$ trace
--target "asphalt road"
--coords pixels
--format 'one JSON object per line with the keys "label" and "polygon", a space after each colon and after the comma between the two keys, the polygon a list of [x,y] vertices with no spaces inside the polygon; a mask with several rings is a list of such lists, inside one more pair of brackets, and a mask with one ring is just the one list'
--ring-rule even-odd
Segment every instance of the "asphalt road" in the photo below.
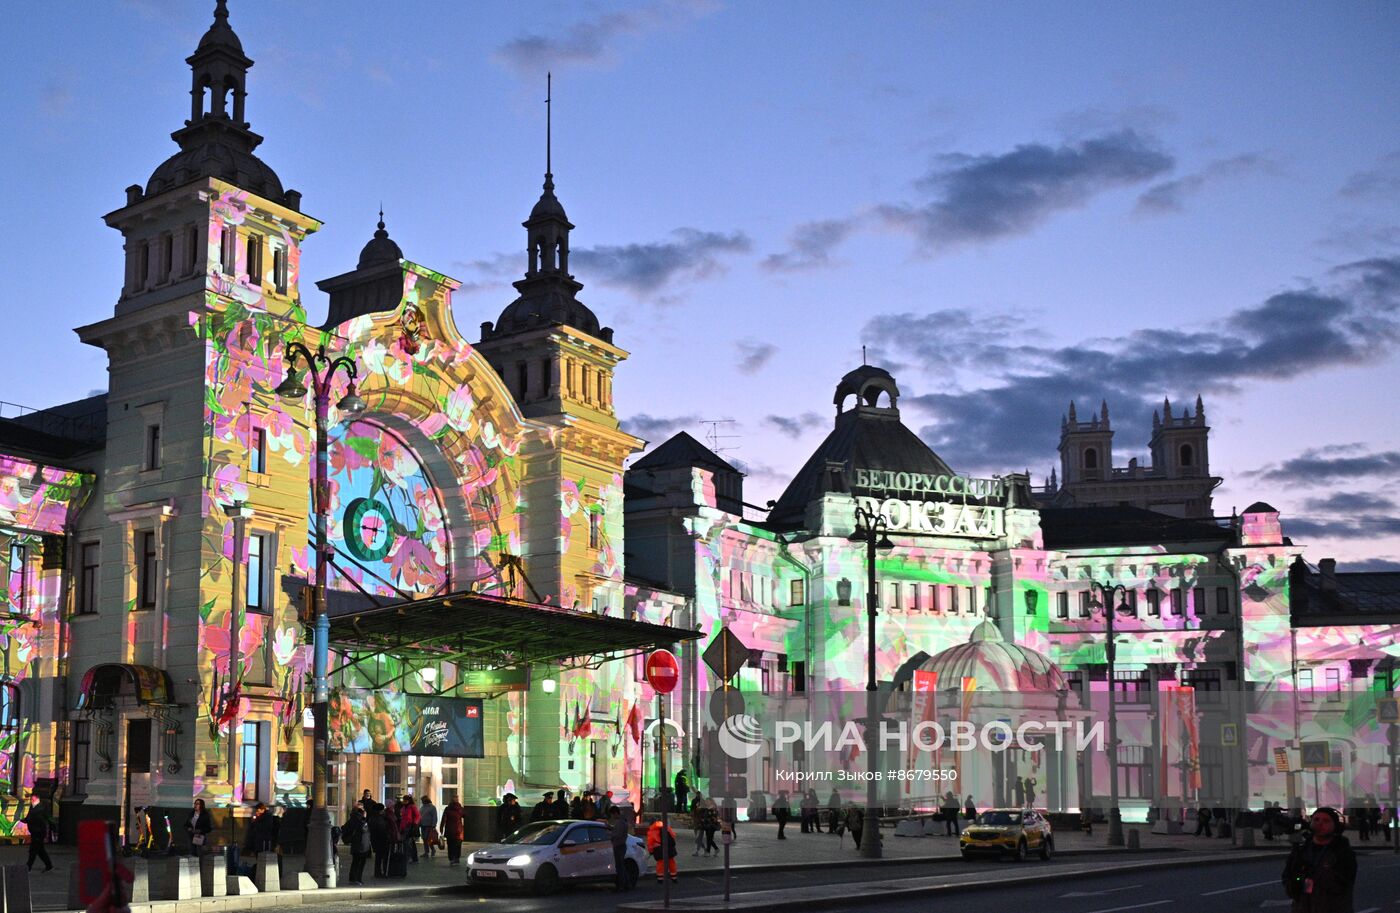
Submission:
{"label": "asphalt road", "polygon": [[[849,904],[827,909],[889,913],[925,913],[934,906],[942,913],[984,913],[987,909],[1034,910],[1038,913],[1169,913],[1186,909],[1193,913],[1238,913],[1249,910],[1289,909],[1279,884],[1282,859],[1120,874],[1110,871],[1071,882],[1021,886],[902,900],[860,897],[862,881],[967,871],[963,864],[887,866],[874,870],[838,869],[759,873],[734,878],[734,892],[830,885],[833,894],[849,898]],[[608,886],[576,886],[547,899],[516,891],[463,889],[446,895],[318,905],[315,909],[329,913],[402,910],[406,913],[460,913],[464,908],[507,913],[613,910],[618,901],[660,899],[660,886],[645,878],[635,893],[616,896]],[[1400,913],[1400,856],[1361,853],[1355,913]],[[683,871],[673,896],[714,895],[723,889],[718,875],[688,876]],[[973,870],[987,872],[1010,863],[986,862],[971,864]],[[1042,866],[1048,871],[1071,860],[1059,860],[1048,863],[1026,863],[1022,870]]]}
{"label": "asphalt road", "polygon": [[[1065,882],[1017,887],[1004,890],[940,896],[935,903],[940,913],[983,913],[987,910],[1033,910],[1037,913],[1173,913],[1184,910],[1193,913],[1238,913],[1255,910],[1288,911],[1290,904],[1281,890],[1280,878],[1283,859],[1275,860],[1119,874],[1109,872],[1074,883]],[[1359,854],[1358,883],[1355,898],[1355,913],[1400,913],[1400,857],[1389,854]],[[923,898],[880,903],[880,913],[927,913],[934,901]],[[862,904],[850,910],[874,910],[872,905]]]}

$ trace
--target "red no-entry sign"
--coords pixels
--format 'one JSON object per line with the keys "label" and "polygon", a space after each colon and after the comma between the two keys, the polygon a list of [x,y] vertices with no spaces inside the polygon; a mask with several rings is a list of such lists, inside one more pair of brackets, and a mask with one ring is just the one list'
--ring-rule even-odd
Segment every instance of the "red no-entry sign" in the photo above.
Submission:
{"label": "red no-entry sign", "polygon": [[667,694],[674,690],[679,681],[679,665],[677,659],[670,651],[662,649],[654,652],[647,658],[645,668],[646,678],[655,691],[659,693]]}

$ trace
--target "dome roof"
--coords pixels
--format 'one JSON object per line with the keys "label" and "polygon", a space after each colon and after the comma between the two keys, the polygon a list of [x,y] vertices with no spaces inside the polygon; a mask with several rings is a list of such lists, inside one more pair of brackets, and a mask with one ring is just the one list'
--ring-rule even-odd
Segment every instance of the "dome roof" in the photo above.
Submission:
{"label": "dome roof", "polygon": [[147,183],[146,195],[157,194],[206,177],[219,178],[266,199],[281,201],[285,195],[282,184],[275,172],[253,153],[239,146],[246,146],[246,142],[226,142],[213,138],[203,142],[193,143],[177,152],[155,169]]}
{"label": "dome roof", "polygon": [[529,221],[544,218],[551,218],[568,221],[563,206],[553,192],[553,186],[552,181],[547,181],[543,193],[531,211]]}
{"label": "dome roof", "polygon": [[398,244],[389,237],[381,213],[381,217],[376,230],[371,240],[363,247],[358,260],[357,269],[365,269],[379,264],[390,263],[396,264],[404,257]]}
{"label": "dome roof", "polygon": [[198,49],[204,49],[212,47],[219,47],[228,48],[241,53],[243,49],[240,40],[229,24],[226,0],[217,0],[214,22],[202,37],[198,45]]}
{"label": "dome roof", "polygon": [[[562,285],[525,288],[522,295],[504,309],[495,326],[495,334],[509,334],[547,326],[566,325],[593,336],[600,336],[601,330],[599,320],[593,312]],[[518,288],[524,283],[516,283]]]}
{"label": "dome roof", "polygon": [[1244,514],[1269,513],[1278,513],[1277,509],[1266,502],[1259,501],[1252,504],[1243,511]]}
{"label": "dome roof", "polygon": [[[858,397],[857,406],[837,413],[834,428],[793,478],[769,514],[768,522],[792,528],[805,522],[807,506],[816,498],[834,489],[829,466],[842,464],[846,472],[846,486],[850,485],[856,471],[866,469],[941,475],[954,474],[947,464],[911,430],[902,424],[895,403],[899,393],[894,379],[886,370],[867,365],[848,373],[838,385],[834,401],[840,409],[845,399],[853,395]],[[876,405],[882,393],[889,396],[889,406]]]}
{"label": "dome roof", "polygon": [[957,687],[965,677],[975,678],[978,690],[1055,692],[1068,690],[1068,684],[1061,670],[1044,655],[1028,648],[1004,640],[995,622],[986,619],[974,629],[967,643],[954,646],[938,653],[924,663],[921,670],[936,672],[941,687]]}

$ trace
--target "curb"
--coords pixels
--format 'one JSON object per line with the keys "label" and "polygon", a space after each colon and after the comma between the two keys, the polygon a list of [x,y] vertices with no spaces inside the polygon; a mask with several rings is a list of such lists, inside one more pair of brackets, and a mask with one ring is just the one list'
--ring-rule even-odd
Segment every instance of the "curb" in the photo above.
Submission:
{"label": "curb", "polygon": [[[868,898],[854,899],[848,896],[831,896],[829,891],[814,896],[780,897],[778,891],[749,892],[752,899],[744,900],[744,894],[734,895],[727,904],[720,895],[710,895],[711,899],[696,898],[672,901],[669,910],[802,910],[821,909],[894,899],[906,899],[939,894],[973,892],[990,888],[1070,881],[1101,872],[1124,873],[1177,867],[1181,860],[1156,860],[1092,870],[1056,871],[1034,874],[1023,877],[994,877],[976,881],[927,883],[927,879],[904,879],[882,883],[863,880],[861,885]],[[1209,856],[1190,860],[1194,865],[1217,865],[1243,861],[1269,860],[1277,855],[1270,851],[1227,856]],[[666,909],[658,899],[654,902],[622,904],[616,909],[630,913],[649,913]],[[900,881],[915,883],[901,885]]]}

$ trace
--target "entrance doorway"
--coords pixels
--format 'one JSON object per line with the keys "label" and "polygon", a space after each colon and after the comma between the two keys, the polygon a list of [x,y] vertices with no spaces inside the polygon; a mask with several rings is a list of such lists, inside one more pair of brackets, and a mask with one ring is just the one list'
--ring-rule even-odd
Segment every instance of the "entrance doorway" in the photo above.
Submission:
{"label": "entrance doorway", "polygon": [[154,796],[151,774],[152,738],[152,721],[148,718],[127,720],[125,770],[125,800],[123,804],[125,819],[124,833],[127,843],[134,843],[138,832],[136,810],[147,808],[152,804]]}

